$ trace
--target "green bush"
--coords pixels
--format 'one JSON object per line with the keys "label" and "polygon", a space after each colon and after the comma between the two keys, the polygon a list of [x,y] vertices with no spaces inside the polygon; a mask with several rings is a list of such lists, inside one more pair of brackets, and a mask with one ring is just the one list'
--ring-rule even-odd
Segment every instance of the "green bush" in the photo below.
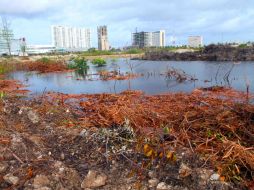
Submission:
{"label": "green bush", "polygon": [[132,48],[134,49],[130,49],[125,52],[125,53],[130,54],[139,54],[145,52],[141,49]]}
{"label": "green bush", "polygon": [[110,55],[114,54],[114,52],[108,51],[100,51],[93,48],[89,49],[88,51],[84,52],[83,51],[83,56],[95,56],[106,55]]}
{"label": "green bush", "polygon": [[51,62],[51,59],[47,57],[43,57],[37,60],[37,61],[47,64]]}
{"label": "green bush", "polygon": [[104,59],[100,58],[95,58],[97,59],[92,60],[92,64],[98,66],[96,67],[101,67],[106,65],[107,63]]}
{"label": "green bush", "polygon": [[248,46],[248,44],[241,44],[240,43],[239,48],[247,48]]}
{"label": "green bush", "polygon": [[77,58],[72,59],[70,64],[68,64],[68,68],[71,69],[81,70],[85,70],[89,68],[89,66],[87,64],[87,60],[85,58],[81,57],[77,57]]}

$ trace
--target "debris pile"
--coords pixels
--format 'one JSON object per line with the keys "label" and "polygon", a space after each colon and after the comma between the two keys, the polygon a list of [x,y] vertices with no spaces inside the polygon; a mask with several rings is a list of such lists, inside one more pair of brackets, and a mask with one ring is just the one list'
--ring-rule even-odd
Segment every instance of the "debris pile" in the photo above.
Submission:
{"label": "debris pile", "polygon": [[113,80],[127,80],[136,78],[140,75],[136,74],[129,73],[123,74],[122,74],[116,71],[101,71],[97,74],[99,74],[101,80],[106,80],[104,81]]}
{"label": "debris pile", "polygon": [[[137,91],[127,91],[120,94],[71,95],[48,94],[54,102],[60,102],[71,109],[75,110],[78,115],[83,127],[100,127],[123,126],[127,120],[130,126],[138,133],[140,137],[148,138],[153,141],[153,139],[160,139],[156,142],[159,144],[162,140],[166,141],[166,147],[175,151],[180,147],[188,148],[194,153],[199,153],[205,161],[205,166],[208,162],[217,170],[222,180],[239,181],[247,179],[253,179],[254,161],[254,129],[253,127],[254,105],[246,103],[246,96],[243,92],[239,92],[229,89],[221,89],[219,88],[212,91],[197,90],[190,94],[180,94],[182,93],[151,96],[145,95],[141,92]],[[68,99],[80,99],[79,103],[68,103]],[[155,151],[148,155],[157,155],[161,153]]]}
{"label": "debris pile", "polygon": [[180,82],[188,81],[192,81],[199,80],[194,77],[185,73],[185,71],[173,68],[168,68],[166,72],[166,74],[165,74],[168,79],[175,79],[176,81],[182,83]]}
{"label": "debris pile", "polygon": [[51,60],[48,62],[44,62],[40,60],[36,60],[38,61],[25,61],[21,66],[23,70],[30,71],[37,71],[41,73],[58,72],[68,71],[69,70],[66,63],[62,61],[55,61]]}

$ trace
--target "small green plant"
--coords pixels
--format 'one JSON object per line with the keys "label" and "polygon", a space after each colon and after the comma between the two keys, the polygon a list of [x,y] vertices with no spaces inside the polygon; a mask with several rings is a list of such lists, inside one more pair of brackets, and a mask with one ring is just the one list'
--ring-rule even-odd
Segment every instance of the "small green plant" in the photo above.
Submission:
{"label": "small green plant", "polygon": [[101,58],[97,58],[93,60],[92,59],[92,64],[98,66],[96,67],[100,67],[105,66],[107,62],[103,59]]}
{"label": "small green plant", "polygon": [[90,67],[87,65],[87,60],[85,58],[81,57],[77,57],[77,58],[72,59],[70,64],[68,64],[68,68],[71,69],[82,70],[86,70]]}
{"label": "small green plant", "polygon": [[6,71],[5,67],[2,65],[0,65],[0,74],[4,74]]}
{"label": "small green plant", "polygon": [[3,92],[0,92],[0,100],[5,99],[3,98],[7,95]]}

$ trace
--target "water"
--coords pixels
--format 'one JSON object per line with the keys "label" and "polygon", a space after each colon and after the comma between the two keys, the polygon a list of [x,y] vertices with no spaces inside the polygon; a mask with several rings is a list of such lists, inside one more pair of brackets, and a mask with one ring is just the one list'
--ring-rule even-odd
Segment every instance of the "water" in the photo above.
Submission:
{"label": "water", "polygon": [[[88,76],[76,73],[77,72],[38,74],[34,72],[16,72],[9,74],[8,78],[20,80],[22,82],[27,85],[26,89],[30,90],[32,94],[39,94],[45,91],[49,91],[78,94],[86,93],[90,94],[97,93],[118,93],[128,89],[135,90],[141,90],[148,94],[158,94],[170,92],[191,92],[196,88],[213,86],[214,85],[221,85],[234,88],[242,91],[246,91],[246,84],[250,83],[250,91],[254,93],[254,77],[253,72],[254,66],[254,62],[244,62],[236,64],[232,62],[204,62],[198,61],[194,62],[182,61],[147,61],[133,60],[120,59],[113,61],[111,60],[107,60],[107,66],[98,68],[92,65],[87,72]],[[115,70],[122,72],[120,73],[131,72],[144,75],[135,79],[120,81],[106,81],[98,80],[98,76],[89,74],[94,74],[101,70],[106,70],[110,71]],[[169,79],[162,74],[166,72],[168,67],[172,67],[182,70],[198,79],[197,81],[187,81],[180,83],[173,79]],[[224,76],[232,69],[228,78]]]}

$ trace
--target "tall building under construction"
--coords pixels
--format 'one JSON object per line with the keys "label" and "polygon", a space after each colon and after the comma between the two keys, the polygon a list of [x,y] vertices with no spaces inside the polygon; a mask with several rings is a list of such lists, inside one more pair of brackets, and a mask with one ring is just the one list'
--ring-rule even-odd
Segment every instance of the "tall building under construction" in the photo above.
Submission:
{"label": "tall building under construction", "polygon": [[151,32],[138,32],[132,33],[132,45],[135,47],[143,48],[146,47],[164,47],[165,45],[165,30],[159,30],[161,31]]}
{"label": "tall building under construction", "polygon": [[102,51],[106,50],[110,50],[109,49],[108,35],[107,26],[100,26],[97,28],[98,36],[98,49]]}

